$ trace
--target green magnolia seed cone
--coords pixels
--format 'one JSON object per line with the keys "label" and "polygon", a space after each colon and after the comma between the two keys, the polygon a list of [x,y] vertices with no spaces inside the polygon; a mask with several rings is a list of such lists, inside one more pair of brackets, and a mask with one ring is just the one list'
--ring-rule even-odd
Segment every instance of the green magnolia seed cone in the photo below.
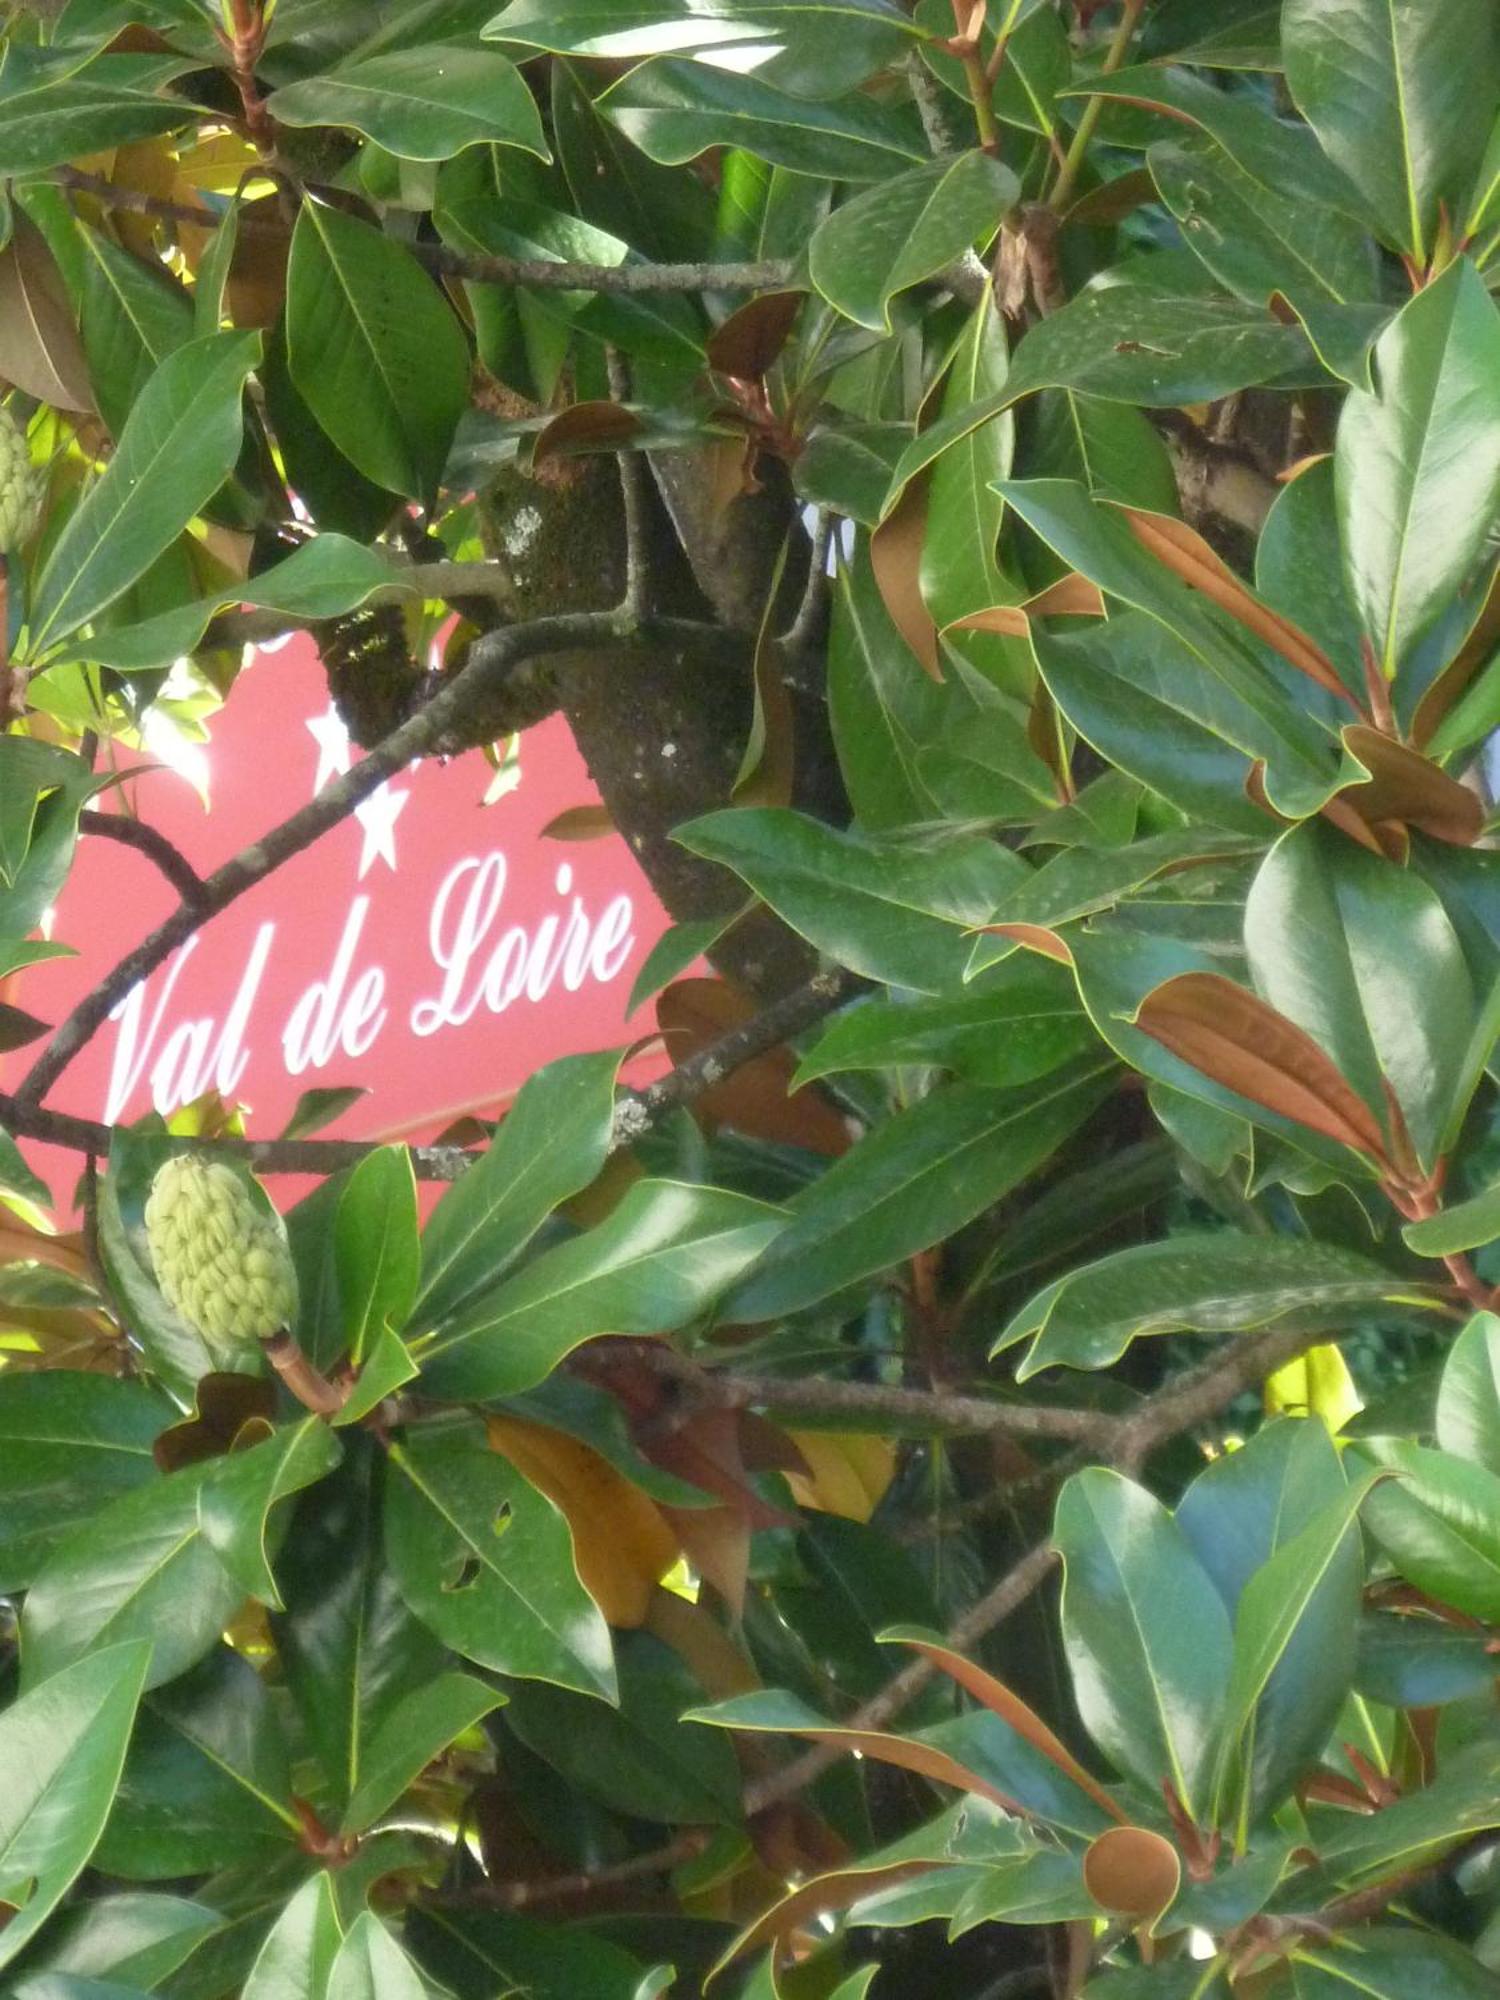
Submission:
{"label": "green magnolia seed cone", "polygon": [[25,436],[7,410],[0,409],[0,556],[8,555],[21,547],[30,537],[36,526],[42,501],[43,474],[31,465]]}
{"label": "green magnolia seed cone", "polygon": [[156,1173],[144,1211],[147,1239],[158,1283],[169,1304],[201,1334],[217,1362],[231,1363],[292,1322],[298,1304],[295,1271],[281,1225],[258,1204],[248,1183],[229,1166],[185,1153],[166,1162]]}

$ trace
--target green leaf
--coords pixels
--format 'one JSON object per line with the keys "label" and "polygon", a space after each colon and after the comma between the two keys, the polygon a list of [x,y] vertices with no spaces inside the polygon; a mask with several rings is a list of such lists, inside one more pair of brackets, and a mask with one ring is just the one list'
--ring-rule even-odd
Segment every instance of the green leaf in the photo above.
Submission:
{"label": "green leaf", "polygon": [[953,1940],[986,1923],[1043,1924],[1089,1919],[1097,1916],[1097,1907],[1085,1886],[1081,1863],[1076,1854],[1044,1850],[984,1869],[953,1910],[948,1935]]}
{"label": "green leaf", "polygon": [[1438,1258],[1486,1246],[1500,1237],[1500,1186],[1494,1186],[1468,1199],[1447,1206],[1431,1217],[1403,1226],[1402,1235],[1407,1247],[1420,1256]]}
{"label": "green leaf", "polygon": [[[1014,1821],[986,1822],[984,1801],[1004,1800],[1007,1809],[1088,1839],[1116,1822],[1055,1762],[991,1709],[974,1710],[906,1736],[848,1727],[820,1716],[796,1695],[774,1689],[735,1697],[691,1714],[683,1719],[732,1730],[797,1734],[956,1785],[971,1781],[975,1840],[1008,1859],[1030,1848],[1033,1840]],[[930,1849],[935,1828],[929,1827],[858,1865],[862,1869],[903,1858],[910,1847],[923,1857],[968,1859],[961,1834]],[[990,1858],[980,1850],[973,1858]]]}
{"label": "green leaf", "polygon": [[242,1864],[262,1866],[293,1851],[303,1829],[292,1802],[292,1778],[287,1748],[269,1690],[258,1672],[222,1644],[190,1672],[149,1696],[141,1711],[116,1800],[97,1854],[100,1868],[130,1880],[169,1879]]}
{"label": "green leaf", "polygon": [[[259,575],[136,623],[112,627],[90,637],[89,659],[125,672],[156,670],[197,649],[212,619],[225,607],[241,605],[283,613],[292,621],[331,619],[352,610],[399,580],[385,556],[335,532],[323,532]],[[343,1105],[352,1100],[342,1091]]]}
{"label": "green leaf", "polygon": [[815,231],[809,245],[809,272],[818,291],[847,318],[881,333],[890,331],[889,302],[893,296],[935,274],[970,249],[981,248],[998,229],[1000,218],[1020,197],[1015,175],[989,155],[976,151],[934,161],[880,182],[838,208]]}
{"label": "green leaf", "polygon": [[1438,1993],[1446,2000],[1494,2000],[1496,1981],[1493,1971],[1455,1941],[1409,1930],[1376,1927],[1348,1940],[1343,1947],[1311,1945],[1299,1949],[1291,1964],[1296,2000],[1426,2000]]}
{"label": "green leaf", "polygon": [[199,1526],[199,1491],[219,1469],[219,1461],[209,1461],[186,1467],[113,1500],[57,1545],[27,1594],[22,1625],[23,1684],[32,1689],[82,1656],[124,1639],[149,1638],[153,1641],[147,1685],[154,1688],[177,1676],[207,1653],[241,1601],[242,1589],[225,1568]]}
{"label": "green leaf", "polygon": [[1015,1087],[1046,1077],[1093,1044],[1093,1032],[1079,1009],[1075,987],[1064,968],[1040,957],[1019,953],[981,982],[980,990],[955,998],[870,999],[838,1014],[799,1063],[793,1087],[829,1074],[906,1065],[931,1066],[952,1071],[974,1084]]}
{"label": "green leaf", "polygon": [[614,1091],[619,1051],[566,1057],[537,1071],[523,1086],[486,1153],[443,1195],[423,1231],[421,1281],[409,1324],[418,1331],[443,1324],[478,1293],[493,1285],[557,1206],[590,1184],[603,1169],[612,1139]]}
{"label": "green leaf", "polygon": [[367,1346],[358,1374],[343,1404],[329,1421],[338,1429],[363,1422],[384,1400],[418,1375],[419,1369],[404,1341],[384,1323],[375,1329]]}
{"label": "green leaf", "polygon": [[1363,701],[1364,692],[1358,617],[1344,581],[1331,456],[1317,459],[1282,487],[1262,528],[1255,555],[1255,584],[1258,594],[1321,646],[1346,686]]}
{"label": "green leaf", "polygon": [[273,1511],[288,1497],[321,1479],[338,1463],[342,1452],[336,1435],[319,1417],[309,1416],[246,1450],[235,1451],[215,1463],[199,1488],[198,1521],[205,1540],[242,1591],[271,1608],[280,1608],[281,1600],[270,1565],[268,1543],[271,1536]]}
{"label": "green leaf", "polygon": [[1500,1475],[1500,1317],[1487,1310],[1474,1315],[1451,1347],[1440,1378],[1436,1409],[1436,1435],[1440,1449]]}
{"label": "green leaf", "polygon": [[389,1711],[368,1744],[363,1775],[345,1810],[341,1829],[346,1833],[362,1834],[403,1796],[425,1768],[445,1752],[454,1740],[503,1703],[507,1697],[462,1673],[447,1673],[411,1693]]}
{"label": "green leaf", "polygon": [[287,1904],[257,1956],[243,1990],[243,2000],[327,2000],[329,1975],[339,1952],[343,1935],[331,1876],[323,1871],[305,1883]]}
{"label": "green leaf", "polygon": [[951,1234],[1013,1189],[1050,1156],[1114,1088],[1113,1066],[1095,1056],[1024,1090],[994,1090],[963,1083],[945,1085],[878,1128],[796,1197],[790,1224],[722,1304],[729,1321],[762,1321],[793,1312],[887,1269]]}
{"label": "green leaf", "polygon": [[341,1194],[335,1222],[335,1255],[340,1300],[350,1362],[358,1366],[381,1331],[406,1325],[417,1294],[421,1258],[416,1185],[409,1148],[399,1145],[376,1148],[354,1170]]}
{"label": "green leaf", "polygon": [[603,1223],[554,1247],[489,1293],[482,1294],[415,1349],[428,1390],[449,1399],[479,1400],[516,1394],[543,1381],[573,1348],[601,1334],[640,1336],[671,1331],[705,1311],[785,1225],[785,1211],[742,1195],[661,1180],[636,1181]]}
{"label": "green leaf", "polygon": [[1015,1371],[1022,1382],[1053,1365],[1095,1370],[1116,1362],[1134,1339],[1181,1332],[1229,1333],[1255,1330],[1306,1315],[1317,1315],[1316,1323],[1343,1324],[1351,1308],[1422,1298],[1422,1289],[1357,1253],[1305,1238],[1222,1231],[1174,1234],[1162,1242],[1133,1246],[1066,1273],[1020,1309],[994,1343],[992,1355],[1031,1337],[1033,1344]]}
{"label": "green leaf", "polygon": [[1237,1820],[1242,1834],[1253,1820],[1277,1807],[1321,1750],[1346,1700],[1353,1676],[1364,1569],[1356,1517],[1374,1482],[1367,1476],[1321,1510],[1247,1581],[1239,1600],[1216,1788],[1223,1803],[1235,1769],[1239,1766]]}
{"label": "green leaf", "polygon": [[[712,246],[713,204],[709,193],[694,177],[682,175],[647,158],[617,128],[599,116],[577,68],[561,60],[553,65],[551,105],[553,140],[579,216],[623,242],[643,257],[664,261],[708,254]],[[554,7],[533,9],[542,30],[557,17]],[[722,168],[726,179],[733,179],[728,161]]]}
{"label": "green leaf", "polygon": [[1059,388],[1147,407],[1167,407],[1214,399],[1294,371],[1307,374],[1313,354],[1300,330],[1283,326],[1239,301],[1166,295],[1141,286],[1115,285],[1088,290],[1031,328],[1016,349],[1005,387],[967,408],[943,417],[920,433],[897,463],[887,501],[887,513],[909,482],[955,442],[1023,397],[1042,389]]}
{"label": "green leaf", "polygon": [[157,1476],[150,1446],[174,1415],[171,1405],[145,1385],[72,1370],[17,1372],[0,1370],[0,1590],[11,1592],[27,1587],[60,1539],[118,1495],[151,1482]]}
{"label": "green leaf", "polygon": [[[99,232],[78,226],[82,273],[79,297],[80,332],[99,413],[113,436],[119,438],[137,397],[157,366],[194,336],[193,301],[165,270],[146,264]],[[217,331],[217,326],[197,329],[203,335]]]}
{"label": "green leaf", "polygon": [[1480,555],[1490,522],[1500,507],[1500,412],[1491,388],[1500,370],[1500,314],[1469,260],[1459,259],[1407,303],[1376,342],[1374,357],[1378,394],[1351,391],[1340,415],[1335,453],[1335,482],[1346,578],[1359,617],[1387,680],[1395,680],[1417,642],[1438,620]]}
{"label": "green leaf", "polygon": [[340,1947],[327,1981],[326,2000],[428,2000],[428,1988],[411,1961],[379,1919],[367,1909],[356,1918]]}
{"label": "green leaf", "polygon": [[726,1736],[682,1725],[682,1715],[705,1699],[702,1686],[675,1652],[647,1633],[627,1633],[617,1640],[618,1708],[554,1687],[531,1682],[514,1688],[505,1725],[554,1770],[567,1785],[619,1813],[669,1824],[738,1826],[742,1820],[740,1769]]}
{"label": "green leaf", "polygon": [[560,54],[627,59],[760,42],[774,36],[792,36],[805,27],[827,24],[843,29],[872,21],[913,33],[912,22],[892,0],[562,0],[514,0],[484,28],[485,37]]}
{"label": "green leaf", "polygon": [[104,1647],[56,1674],[49,1682],[14,1701],[0,1716],[0,1765],[7,1778],[0,1804],[0,1898],[17,1907],[0,1933],[0,1966],[8,1965],[50,1916],[92,1854],[114,1797],[148,1663],[149,1646],[138,1642]]}
{"label": "green leaf", "polygon": [[531,2000],[642,2000],[640,1964],[618,1945],[589,1925],[552,1924],[494,1909],[462,1909],[431,1904],[414,1906],[407,1919],[407,1933],[424,1966],[458,1992],[523,1994]]}
{"label": "green leaf", "polygon": [[1193,1480],[1175,1511],[1176,1519],[1220,1593],[1232,1618],[1247,1584],[1316,1514],[1340,1501],[1348,1487],[1337,1448],[1322,1422],[1283,1416],[1264,1425],[1245,1444],[1212,1460]]}
{"label": "green leaf", "polygon": [[1311,822],[1284,835],[1262,863],[1245,903],[1245,945],[1253,980],[1262,997],[1311,1036],[1380,1118],[1389,1088],[1400,1106],[1420,1160],[1430,1168],[1447,1145],[1453,1122],[1462,1116],[1461,1085],[1471,1087],[1466,1060],[1478,1005],[1460,941],[1435,891],[1412,872],[1360,849],[1322,822]]}
{"label": "green leaf", "polygon": [[1065,1566],[1061,1625],[1079,1711],[1091,1734],[1116,1765],[1156,1800],[1168,1779],[1189,1812],[1204,1822],[1231,1669],[1232,1635],[1223,1603],[1180,1528],[1156,1499],[1133,1481],[1098,1467],[1073,1475],[1058,1498],[1053,1539]]}
{"label": "green leaf", "polygon": [[446,43],[367,56],[279,88],[266,101],[271,116],[282,124],[297,127],[351,126],[400,159],[442,161],[475,144],[515,146],[544,159],[550,158],[537,105],[516,67],[497,51]]}
{"label": "green leaf", "polygon": [[963,931],[984,923],[1025,873],[1023,862],[991,839],[965,834],[901,840],[833,829],[793,811],[774,808],[747,808],[711,814],[679,828],[674,836],[693,853],[728,866],[819,950],[862,975],[929,993],[960,985],[970,949]]}
{"label": "green leaf", "polygon": [[613,85],[597,100],[599,112],[617,125],[648,157],[667,165],[685,164],[716,145],[741,147],[772,163],[797,172],[859,182],[880,180],[926,156],[917,124],[858,96],[826,104],[795,97],[754,76],[671,59],[644,63]]}
{"label": "green leaf", "polygon": [[1161,198],[1179,223],[1184,239],[1219,282],[1250,306],[1261,306],[1277,291],[1293,303],[1363,301],[1375,295],[1377,269],[1369,236],[1350,217],[1311,198],[1310,190],[1294,198],[1255,179],[1228,158],[1211,139],[1156,142],[1149,150],[1148,163]]}
{"label": "green leaf", "polygon": [[[946,716],[954,705],[955,689],[937,684],[921,668],[891,620],[871,571],[867,538],[861,537],[852,563],[841,566],[833,604],[828,657],[828,697],[833,735],[845,784],[861,828],[873,831],[896,828],[933,817],[937,805],[921,773],[918,754],[941,740]],[[889,470],[884,466],[879,486],[882,496]]]}
{"label": "green leaf", "polygon": [[414,1612],[448,1645],[467,1659],[516,1677],[542,1679],[614,1702],[618,1687],[607,1625],[574,1573],[570,1532],[562,1515],[499,1455],[487,1449],[480,1426],[464,1421],[415,1429],[403,1445],[392,1448],[385,1521],[388,1554],[399,1587]]}
{"label": "green leaf", "polygon": [[19,62],[8,66],[17,72],[21,87],[0,80],[0,177],[41,173],[77,159],[172,131],[193,120],[195,108],[183,99],[153,96],[144,90],[120,88],[107,81],[106,59],[90,65],[94,74],[28,75]]}
{"label": "green leaf", "polygon": [[[306,1137],[325,1129],[369,1092],[366,1087],[358,1086],[315,1087],[301,1093],[288,1120],[277,1137],[287,1140]],[[317,547],[337,538],[322,533],[309,547]]]}
{"label": "green leaf", "polygon": [[30,647],[33,658],[95,616],[139,578],[184,529],[234,469],[242,438],[242,390],[259,356],[260,338],[256,333],[226,332],[187,342],[160,364],[137,398],[108,467],[77,508],[52,547],[36,583],[30,614]]}
{"label": "green leaf", "polygon": [[61,1913],[50,1925],[44,1946],[28,1957],[28,1968],[84,1980],[132,1980],[148,1991],[157,1988],[223,1920],[219,1912],[201,1903],[165,1893],[125,1892],[98,1896]]}
{"label": "green leaf", "polygon": [[1171,515],[1180,505],[1171,460],[1163,441],[1142,412],[1131,406],[1062,389],[1041,391],[1032,409],[1033,431],[1027,464],[1033,475],[1080,480],[1096,497]]}
{"label": "green leaf", "polygon": [[1282,45],[1289,91],[1330,158],[1359,188],[1377,225],[1390,242],[1424,264],[1442,200],[1452,213],[1467,192],[1482,155],[1500,86],[1500,38],[1488,0],[1453,0],[1434,17],[1421,0],[1346,0],[1331,8],[1321,0],[1287,0],[1282,17]]}
{"label": "green leaf", "polygon": [[[1094,501],[1077,483],[1054,480],[1005,481],[999,489],[1024,521],[1072,568],[1092,580],[1106,595],[1148,613],[1193,660],[1192,679],[1206,684],[1201,700],[1217,704],[1220,714],[1240,721],[1239,733],[1254,740],[1266,762],[1266,796],[1290,818],[1316,811],[1329,794],[1331,767],[1326,736],[1300,704],[1294,708],[1261,647],[1236,620],[1158,561],[1137,538],[1121,509]],[[1049,647],[1036,645],[1044,673]]]}
{"label": "green leaf", "polygon": [[1354,1688],[1364,1698],[1396,1709],[1436,1707],[1491,1692],[1494,1680],[1494,1663],[1483,1628],[1459,1629],[1439,1624],[1427,1617],[1375,1612],[1364,1615],[1359,1632]]}
{"label": "green leaf", "polygon": [[302,1498],[276,1568],[286,1610],[271,1621],[280,1663],[310,1747],[324,1774],[335,1812],[342,1810],[364,1781],[372,1740],[393,1711],[439,1676],[445,1658],[437,1640],[406,1604],[384,1550],[381,1527],[382,1491],[386,1481],[383,1455],[368,1437],[354,1436],[336,1474]]}
{"label": "green leaf", "polygon": [[1482,1466],[1399,1439],[1385,1438],[1363,1442],[1358,1449],[1400,1476],[1377,1487],[1366,1504],[1365,1526],[1401,1576],[1438,1600],[1490,1623],[1500,1619],[1500,1475]]}
{"label": "green leaf", "polygon": [[[1368,1816],[1343,1812],[1313,1817],[1313,1844],[1328,1878],[1349,1887],[1404,1871],[1456,1846],[1468,1835],[1500,1826],[1500,1760],[1492,1743],[1481,1741],[1458,1753],[1428,1786],[1397,1799]],[[1376,1489],[1379,1494],[1393,1490],[1387,1486]],[[1447,1992],[1446,1986],[1423,1990]]]}
{"label": "green leaf", "polygon": [[331,207],[308,201],[299,209],[288,266],[286,336],[290,378],[319,424],[347,460],[376,485],[420,502],[434,497],[459,418],[468,404],[469,351],[459,323],[433,282],[406,248],[374,227]]}

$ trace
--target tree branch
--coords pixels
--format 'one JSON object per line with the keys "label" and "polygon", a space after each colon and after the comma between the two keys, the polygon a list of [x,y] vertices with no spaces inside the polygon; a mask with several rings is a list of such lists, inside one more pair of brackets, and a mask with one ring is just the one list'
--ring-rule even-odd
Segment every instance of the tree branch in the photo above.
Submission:
{"label": "tree branch", "polygon": [[[626,448],[615,454],[620,484],[624,539],[625,582],[622,608],[626,617],[639,622],[649,614],[652,597],[651,584],[649,504],[649,469],[643,454]],[[606,361],[611,397],[623,408],[629,401],[631,386],[629,367],[613,345],[606,347]]]}
{"label": "tree branch", "polygon": [[463,668],[413,716],[295,814],[206,878],[195,901],[185,903],[117,964],[60,1025],[14,1095],[22,1112],[33,1112],[119,1001],[209,920],[338,823],[383,782],[420,757],[440,752],[458,731],[466,709],[529,660],[557,652],[612,645],[620,639],[620,620],[615,612],[564,614],[490,632],[475,641]]}
{"label": "tree branch", "polygon": [[[441,243],[414,241],[405,246],[429,271],[470,280],[536,288],[605,292],[624,295],[677,292],[782,290],[797,282],[791,260],[663,263],[640,262],[617,265],[518,258],[463,252]],[[183,203],[117,185],[101,176],[65,166],[52,175],[55,185],[93,197],[105,206],[208,231],[216,229],[221,215],[199,204]],[[286,235],[283,221],[241,214],[240,229]]]}
{"label": "tree branch", "polygon": [[86,809],[78,816],[81,831],[109,839],[136,850],[149,858],[176,891],[185,905],[196,905],[204,896],[204,882],[181,851],[154,826],[123,814]]}

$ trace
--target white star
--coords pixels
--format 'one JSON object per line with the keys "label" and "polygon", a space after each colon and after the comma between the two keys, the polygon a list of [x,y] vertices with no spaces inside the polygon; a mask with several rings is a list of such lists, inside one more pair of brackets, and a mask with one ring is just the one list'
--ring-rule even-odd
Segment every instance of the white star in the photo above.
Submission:
{"label": "white star", "polygon": [[357,878],[363,880],[377,858],[383,859],[394,872],[397,866],[394,833],[395,824],[409,798],[409,792],[393,790],[385,780],[353,809],[363,831],[363,841]]}
{"label": "white star", "polygon": [[347,774],[351,763],[351,747],[347,726],[332,706],[323,715],[307,719],[305,725],[318,744],[319,758],[312,789],[315,796],[332,777]]}

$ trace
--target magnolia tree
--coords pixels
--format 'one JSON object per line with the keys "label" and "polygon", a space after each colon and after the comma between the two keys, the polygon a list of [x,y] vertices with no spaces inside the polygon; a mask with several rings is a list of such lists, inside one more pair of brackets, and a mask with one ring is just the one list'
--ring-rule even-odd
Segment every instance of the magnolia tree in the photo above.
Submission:
{"label": "magnolia tree", "polygon": [[[1500,718],[1500,15],[1471,0],[509,0],[53,0],[9,7],[0,90],[0,532],[7,582],[0,763],[0,973],[87,938],[37,939],[83,828],[154,857],[182,900],[62,1021],[0,1010],[11,1091],[0,1102],[0,1960],[17,2000],[455,2000],[1087,1995],[1089,2000],[1454,2000],[1500,1993],[1500,1324],[1499,857],[1488,839],[1483,747]],[[643,1092],[619,1088],[617,1049],[540,1068],[501,1121],[408,1149],[305,1135],[273,1137],[215,1099],[114,1130],[55,1108],[53,1087],[138,981],[407,764],[483,745],[499,760],[558,709],[675,923],[642,972],[677,1065]],[[248,644],[309,627],[362,759],[206,878],[108,790],[153,730],[214,728]],[[73,1149],[78,1173],[40,1182],[29,1141]],[[318,1177],[282,1216],[257,1174]]]}

